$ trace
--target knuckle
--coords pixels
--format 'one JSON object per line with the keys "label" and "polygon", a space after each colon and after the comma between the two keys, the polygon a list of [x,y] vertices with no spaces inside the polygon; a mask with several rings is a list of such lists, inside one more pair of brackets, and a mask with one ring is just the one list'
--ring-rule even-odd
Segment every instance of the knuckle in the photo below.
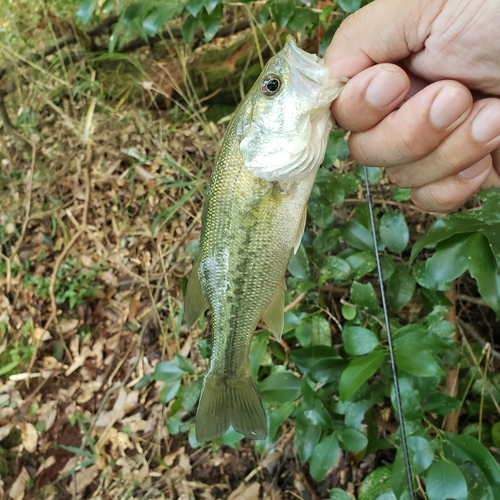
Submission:
{"label": "knuckle", "polygon": [[434,183],[432,184],[428,184],[416,189],[412,189],[411,194],[411,200],[419,209],[429,212],[447,213],[461,204],[461,200],[456,200],[448,191],[442,183]]}
{"label": "knuckle", "polygon": [[405,171],[405,167],[395,167],[386,169],[386,174],[390,182],[401,188],[410,188],[414,187],[411,181]]}

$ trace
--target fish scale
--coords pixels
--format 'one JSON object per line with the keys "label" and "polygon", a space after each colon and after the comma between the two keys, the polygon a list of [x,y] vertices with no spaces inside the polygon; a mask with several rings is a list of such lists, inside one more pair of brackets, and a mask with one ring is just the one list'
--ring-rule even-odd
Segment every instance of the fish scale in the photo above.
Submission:
{"label": "fish scale", "polygon": [[279,339],[283,328],[285,274],[292,252],[297,249],[303,233],[307,204],[317,170],[323,157],[332,123],[329,110],[330,102],[340,93],[341,81],[331,79],[317,57],[303,51],[296,46],[293,38],[289,37],[283,50],[269,61],[262,74],[239,107],[229,125],[208,187],[204,210],[199,254],[188,283],[185,302],[185,319],[190,327],[209,306],[212,313],[213,347],[209,367],[205,376],[196,419],[196,434],[198,441],[215,439],[230,426],[252,439],[265,439],[267,432],[266,417],[248,359],[252,337],[259,322],[262,318]]}

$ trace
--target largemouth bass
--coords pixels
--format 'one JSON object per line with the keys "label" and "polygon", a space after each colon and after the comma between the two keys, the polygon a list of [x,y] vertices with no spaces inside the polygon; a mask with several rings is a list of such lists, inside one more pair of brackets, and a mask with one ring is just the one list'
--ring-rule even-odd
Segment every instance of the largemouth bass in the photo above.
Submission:
{"label": "largemouth bass", "polygon": [[248,358],[252,337],[259,321],[263,319],[278,339],[283,329],[285,274],[292,252],[299,247],[305,225],[307,204],[317,171],[323,159],[329,134],[333,124],[329,108],[331,103],[339,94],[343,84],[339,79],[330,79],[328,70],[319,58],[298,48],[290,35],[283,50],[270,59],[260,77],[237,109],[229,125],[208,187],[203,214],[200,254],[193,267],[186,291],[184,317],[190,328],[209,306],[212,312],[213,346],[209,367],[205,376],[196,418],[196,436],[199,441],[214,439],[226,431],[230,425],[237,431],[252,439],[264,439],[267,434],[266,416],[250,367]]}

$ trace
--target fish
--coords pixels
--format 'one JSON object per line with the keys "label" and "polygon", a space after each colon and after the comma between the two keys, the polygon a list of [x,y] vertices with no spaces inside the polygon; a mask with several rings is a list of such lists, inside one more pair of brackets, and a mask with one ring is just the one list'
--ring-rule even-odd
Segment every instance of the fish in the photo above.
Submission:
{"label": "fish", "polygon": [[331,78],[322,60],[298,47],[293,37],[288,35],[284,48],[268,61],[262,73],[235,112],[226,131],[207,190],[203,209],[199,256],[194,262],[185,293],[184,319],[190,329],[209,307],[212,315],[213,345],[209,366],[204,377],[196,418],[196,438],[200,443],[220,437],[230,426],[250,439],[265,439],[267,435],[266,415],[249,363],[249,351],[256,327],[262,319],[278,339],[283,335],[285,275],[292,253],[299,248],[305,226],[308,201],[317,171],[323,160],[330,131],[334,124],[329,107],[344,85],[342,78]]}

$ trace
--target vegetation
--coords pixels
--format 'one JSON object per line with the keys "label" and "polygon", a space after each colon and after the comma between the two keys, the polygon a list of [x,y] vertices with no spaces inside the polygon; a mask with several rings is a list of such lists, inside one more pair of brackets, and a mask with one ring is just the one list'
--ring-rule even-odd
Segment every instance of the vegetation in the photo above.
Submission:
{"label": "vegetation", "polygon": [[[182,292],[198,249],[203,194],[229,114],[257,76],[266,58],[279,47],[287,30],[296,34],[303,43],[322,54],[342,19],[362,6],[361,0],[305,4],[291,0],[230,4],[215,0],[114,2],[56,0],[38,4],[0,0],[0,9],[7,14],[0,33],[0,164],[0,498],[70,498],[319,498],[377,500],[408,498],[387,342],[379,296],[362,168],[350,158],[344,130],[334,130],[309,203],[308,222],[302,244],[288,267],[284,337],[278,343],[262,324],[253,341],[249,358],[268,414],[269,436],[265,441],[249,442],[231,429],[215,443],[199,444],[194,437],[194,416],[211,343],[209,314],[190,332],[182,322]],[[379,168],[368,169],[375,207],[377,236],[389,306],[411,462],[419,499],[493,500],[500,497],[500,380],[497,373],[500,305],[500,190],[483,191],[458,212],[436,219],[410,204],[408,191],[390,186]]]}

